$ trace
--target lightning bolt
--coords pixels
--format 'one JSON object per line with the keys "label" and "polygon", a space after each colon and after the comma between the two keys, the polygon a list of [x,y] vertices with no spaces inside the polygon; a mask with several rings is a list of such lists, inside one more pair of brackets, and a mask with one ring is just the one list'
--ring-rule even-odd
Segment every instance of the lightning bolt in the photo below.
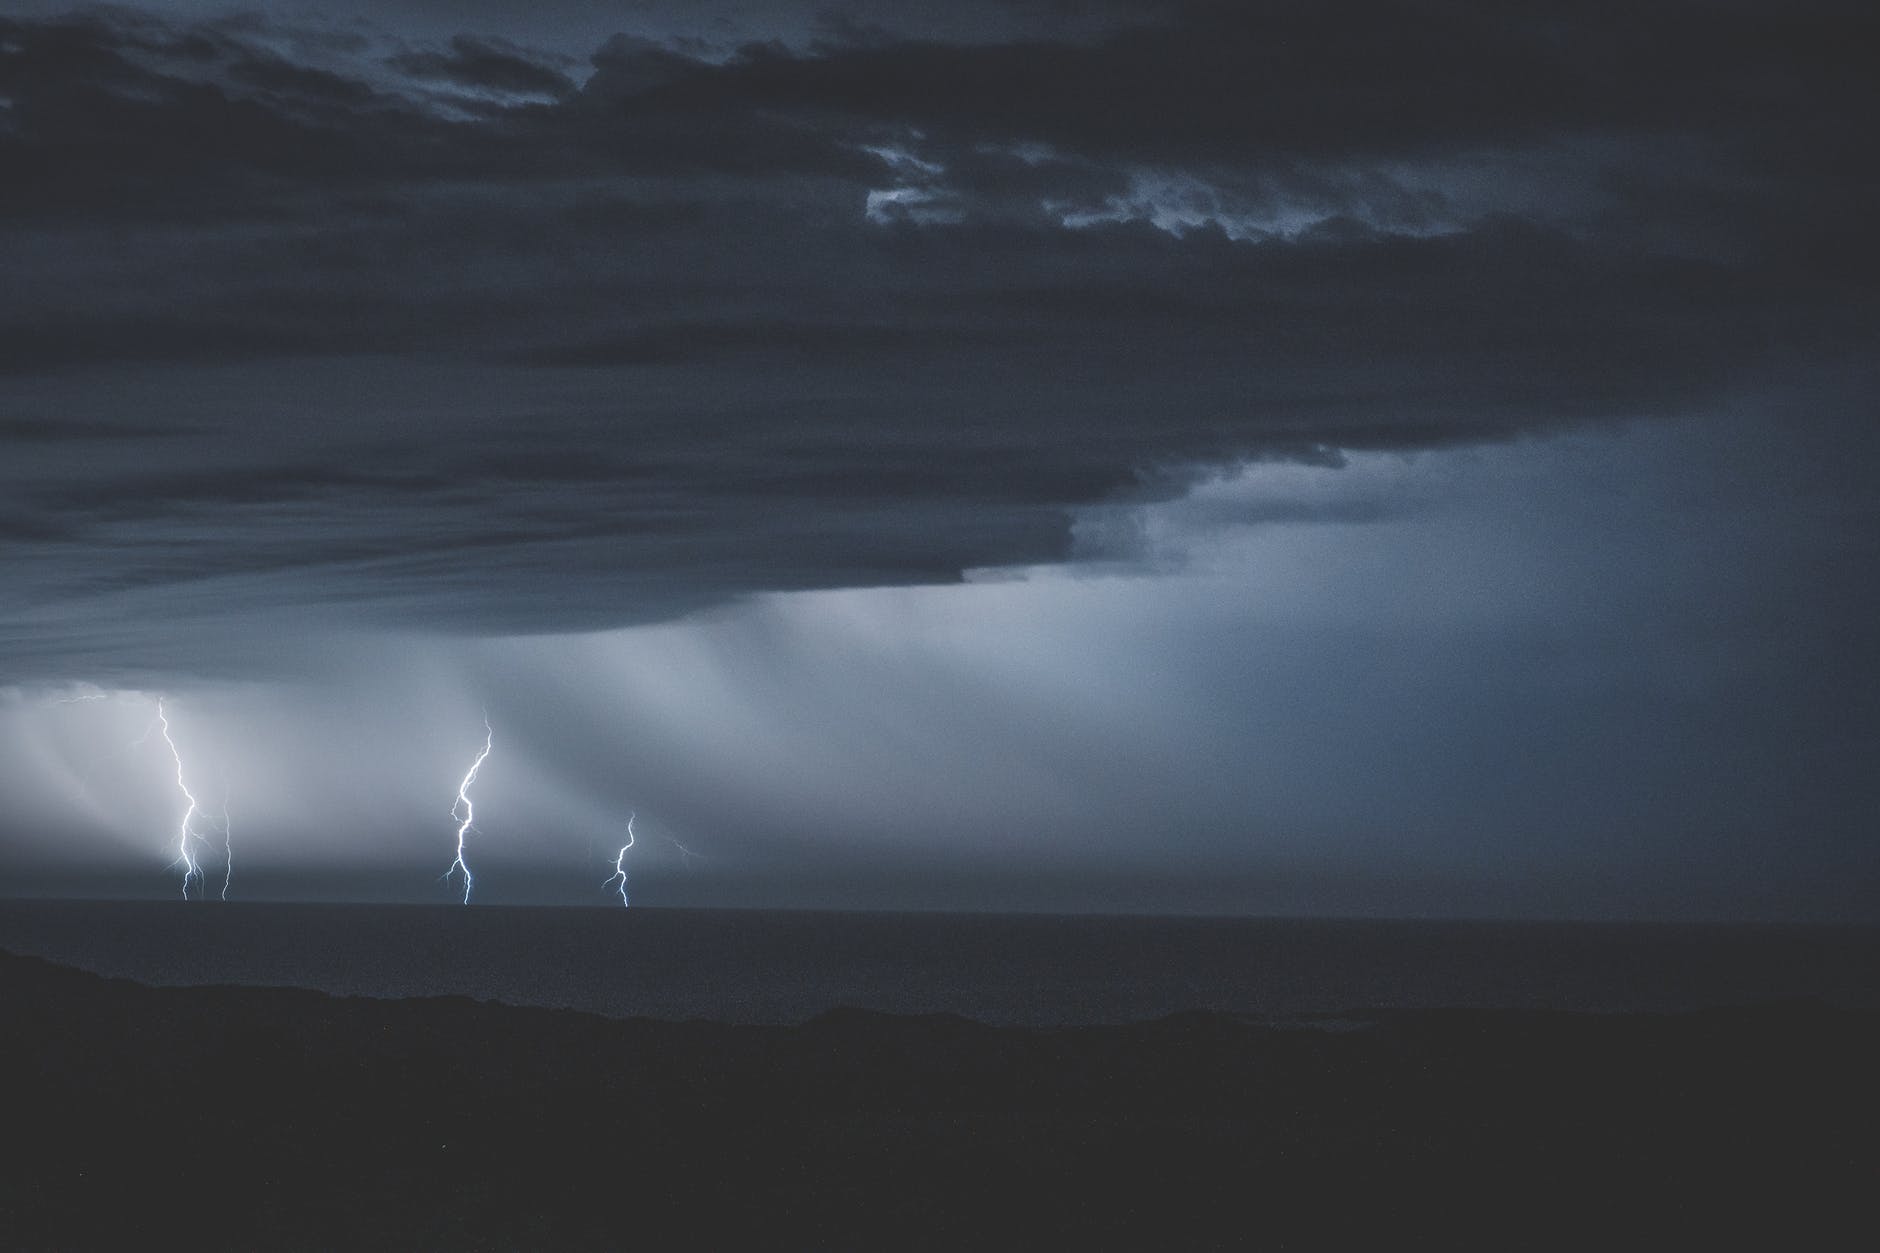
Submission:
{"label": "lightning bolt", "polygon": [[454,873],[461,872],[463,879],[463,903],[468,904],[473,884],[473,876],[464,858],[466,836],[473,826],[473,808],[468,792],[481,766],[490,754],[493,744],[493,730],[485,713],[486,742],[460,784],[451,811],[451,817],[459,822],[456,837],[456,857],[441,878],[447,881]]}
{"label": "lightning bolt", "polygon": [[619,895],[624,908],[629,906],[627,873],[624,864],[624,857],[635,844],[633,825],[637,813],[630,813],[626,829],[627,843],[619,849],[614,866],[615,873],[606,880],[603,886],[613,887],[617,883]]}
{"label": "lightning bolt", "polygon": [[184,869],[182,888],[183,899],[188,900],[191,880],[201,881],[202,873],[191,846],[192,840],[201,838],[194,829],[194,821],[200,806],[186,784],[183,760],[171,733],[170,725],[165,712],[163,699],[158,697],[156,720],[163,740],[168,747],[176,769],[176,783],[188,805],[179,824],[177,836],[178,856],[172,864],[180,864]]}
{"label": "lightning bolt", "polygon": [[228,899],[229,888],[232,881],[232,839],[227,786],[225,792],[222,809],[221,830],[225,847],[225,876],[220,895],[220,899],[225,903]]}
{"label": "lightning bolt", "polygon": [[693,859],[701,859],[705,856],[692,850],[675,838],[669,835],[664,835],[663,838],[681,852],[682,865],[689,870]]}

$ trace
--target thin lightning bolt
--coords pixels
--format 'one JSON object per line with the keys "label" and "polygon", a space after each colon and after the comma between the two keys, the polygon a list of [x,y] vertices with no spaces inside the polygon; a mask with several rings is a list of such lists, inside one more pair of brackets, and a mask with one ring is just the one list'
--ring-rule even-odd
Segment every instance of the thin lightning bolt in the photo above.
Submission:
{"label": "thin lightning bolt", "polygon": [[694,859],[701,859],[705,855],[695,852],[669,834],[662,837],[679,850],[682,856],[682,865],[688,869]]}
{"label": "thin lightning bolt", "polygon": [[225,877],[219,898],[226,903],[232,878],[232,839],[227,787],[226,786],[222,811],[221,830],[225,847]]}
{"label": "thin lightning bolt", "polygon": [[179,824],[177,840],[178,854],[175,864],[181,864],[184,868],[182,895],[185,900],[189,899],[189,889],[192,879],[201,881],[201,869],[191,849],[191,839],[199,838],[193,828],[194,819],[199,807],[196,799],[186,785],[182,757],[172,737],[162,698],[158,698],[157,705],[157,723],[160,728],[162,738],[170,750],[176,769],[176,783],[187,802],[187,808]]}
{"label": "thin lightning bolt", "polygon": [[463,878],[463,903],[468,904],[473,883],[473,876],[464,858],[466,836],[473,826],[473,808],[468,792],[482,764],[490,754],[493,743],[493,730],[485,714],[486,742],[460,784],[456,799],[450,811],[452,818],[459,821],[456,837],[456,857],[441,878],[448,880],[452,874],[461,871]]}
{"label": "thin lightning bolt", "polygon": [[627,873],[624,864],[624,858],[635,842],[633,824],[636,813],[631,813],[626,827],[627,843],[619,849],[614,866],[615,873],[606,880],[603,886],[614,886],[617,881],[619,895],[624,908],[629,905]]}

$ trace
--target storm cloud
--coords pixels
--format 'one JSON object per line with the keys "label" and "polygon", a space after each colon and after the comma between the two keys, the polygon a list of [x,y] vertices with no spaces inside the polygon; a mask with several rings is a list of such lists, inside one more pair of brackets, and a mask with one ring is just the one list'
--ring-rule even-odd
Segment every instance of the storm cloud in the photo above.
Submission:
{"label": "storm cloud", "polygon": [[[13,533],[49,537],[10,551],[8,577],[30,602],[93,606],[125,589],[216,581],[215,603],[349,602],[359,613],[432,626],[546,630],[661,617],[750,591],[949,579],[965,567],[1035,561],[1065,553],[1067,510],[1125,491],[1175,491],[1185,467],[1334,448],[1438,446],[1592,421],[1693,412],[1741,389],[1844,366],[1872,341],[1871,235],[1850,211],[1871,176],[1851,150],[1873,90],[1851,55],[1865,20],[1850,10],[1514,6],[1486,18],[1443,5],[1154,9],[1100,37],[979,44],[857,35],[699,55],[645,33],[609,39],[576,74],[562,56],[469,34],[427,48],[351,22],[322,29],[259,17],[189,21],[118,10],[4,25],[0,359],[8,419],[87,430],[126,420],[170,435],[112,446],[29,440],[5,473]],[[540,573],[589,576],[533,595]]]}
{"label": "storm cloud", "polygon": [[[973,6],[941,18],[891,6],[724,5],[684,15],[644,5],[603,32],[565,6],[225,12],[197,3],[0,17],[0,684],[27,692],[306,681],[342,656],[369,671],[367,640],[425,641],[455,657],[516,640],[772,613],[770,594],[943,586],[971,601],[995,570],[1103,571],[1133,587],[1195,588],[1197,553],[1243,532],[1337,534],[1383,551],[1441,504],[1431,470],[1367,490],[1279,490],[1402,458],[1424,467],[1591,438],[1653,453],[1571,481],[1716,494],[1757,519],[1756,576],[1707,600],[1728,654],[1765,631],[1774,586],[1810,625],[1776,651],[1799,706],[1834,724],[1834,743],[1870,743],[1869,597],[1856,587],[1875,532],[1872,350],[1880,327],[1880,266],[1867,209],[1880,195],[1865,148],[1880,102],[1864,57],[1880,19],[1853,4],[1357,3]],[[1625,535],[1560,504],[1534,562],[1586,562],[1625,583]],[[1634,517],[1640,565],[1673,586],[1701,552],[1658,511]],[[1152,795],[1211,796],[1185,826],[1226,831],[1248,797],[1171,774]],[[1552,490],[1539,481],[1469,515],[1490,536]],[[1839,773],[1826,826],[1852,839],[1863,795]],[[1743,717],[1773,737],[1774,691],[1746,678]],[[753,831],[764,805],[731,815],[703,793],[674,807]],[[1569,633],[1570,604],[1508,629],[1532,640]],[[963,775],[937,763],[920,797],[958,796]],[[1608,621],[1659,620],[1648,598],[1618,599]],[[1117,763],[1099,753],[1051,769],[1093,779]],[[1708,787],[1710,768],[1683,762],[1679,795]],[[839,820],[846,831],[885,820],[864,807]],[[1241,743],[1189,726],[1184,745]],[[1379,607],[1407,596],[1380,570]],[[1382,799],[1352,825],[1383,825]]]}

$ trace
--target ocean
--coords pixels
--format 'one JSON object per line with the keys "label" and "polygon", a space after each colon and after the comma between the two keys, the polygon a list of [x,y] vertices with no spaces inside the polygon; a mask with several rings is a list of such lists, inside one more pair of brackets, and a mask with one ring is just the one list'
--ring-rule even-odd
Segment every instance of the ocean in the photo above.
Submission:
{"label": "ocean", "polygon": [[1274,1019],[1371,1009],[1460,1007],[1659,1012],[1809,998],[1844,1007],[1880,1007],[1880,928],[1718,925],[1233,919],[957,914],[149,902],[0,901],[0,949],[151,984],[294,986],[342,995],[395,998],[449,995],[613,1016],[790,1024],[841,1006],[907,1014],[952,1013],[994,1025],[1060,1026],[1141,1021],[1185,1010],[1211,1010]]}

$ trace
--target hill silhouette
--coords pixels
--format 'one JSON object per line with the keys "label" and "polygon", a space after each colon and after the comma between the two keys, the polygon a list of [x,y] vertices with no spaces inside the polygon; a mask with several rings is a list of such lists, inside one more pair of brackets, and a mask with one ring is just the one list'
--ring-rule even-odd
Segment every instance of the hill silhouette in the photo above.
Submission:
{"label": "hill silhouette", "polygon": [[0,953],[0,1064],[14,1164],[0,1175],[0,1246],[16,1250],[132,1247],[157,1241],[189,1249],[387,1249],[1309,1247],[1366,1240],[1501,1248],[1746,1240],[1823,1248],[1873,1225],[1880,1014],[1799,1003],[1671,1015],[1602,1016],[1504,1011],[1390,1011],[1280,1024],[1196,1012],[1128,1026],[998,1029],[953,1016],[902,1017],[841,1009],[792,1027],[613,1019],[450,998],[380,1001],[277,988],[151,988]]}

